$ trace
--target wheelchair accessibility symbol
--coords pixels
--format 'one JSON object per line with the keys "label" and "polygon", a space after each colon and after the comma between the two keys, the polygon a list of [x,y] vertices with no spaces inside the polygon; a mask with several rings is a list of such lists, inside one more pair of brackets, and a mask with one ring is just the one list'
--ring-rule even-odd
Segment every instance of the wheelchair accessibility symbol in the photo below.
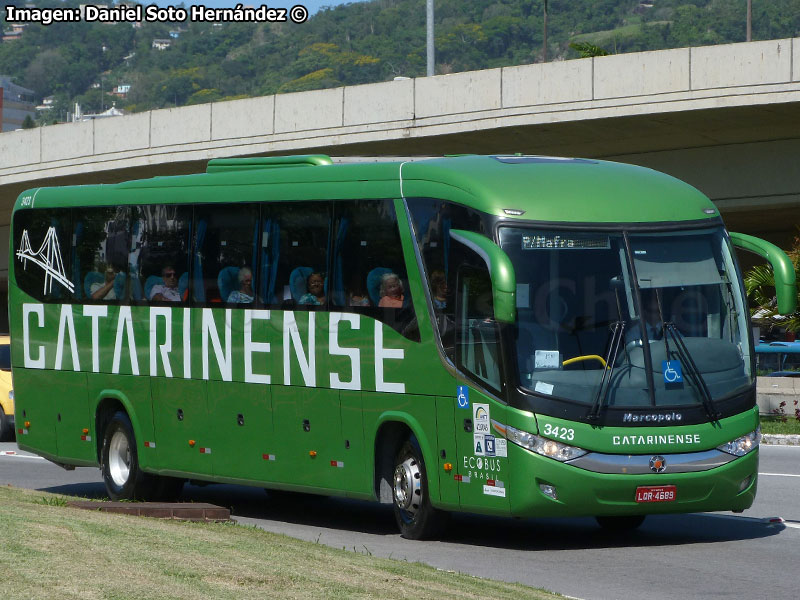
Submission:
{"label": "wheelchair accessibility symbol", "polygon": [[662,361],[662,370],[665,383],[682,383],[683,379],[681,365],[679,360],[675,360],[671,361]]}
{"label": "wheelchair accessibility symbol", "polygon": [[467,409],[470,407],[469,398],[469,390],[467,386],[457,386],[457,399],[458,407],[462,409]]}

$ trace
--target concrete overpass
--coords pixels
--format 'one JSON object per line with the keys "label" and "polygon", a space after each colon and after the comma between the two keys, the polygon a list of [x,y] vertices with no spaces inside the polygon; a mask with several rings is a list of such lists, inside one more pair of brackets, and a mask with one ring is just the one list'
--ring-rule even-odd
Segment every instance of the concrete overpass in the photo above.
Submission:
{"label": "concrete overpass", "polygon": [[495,69],[152,111],[121,117],[0,134],[0,268],[4,269],[11,207],[19,192],[29,187],[107,182],[161,175],[203,171],[209,158],[291,153],[323,152],[338,157],[355,156],[514,152],[605,158],[654,167],[692,183],[716,202],[731,229],[759,234],[779,244],[789,244],[800,215],[800,38],[629,54]]}

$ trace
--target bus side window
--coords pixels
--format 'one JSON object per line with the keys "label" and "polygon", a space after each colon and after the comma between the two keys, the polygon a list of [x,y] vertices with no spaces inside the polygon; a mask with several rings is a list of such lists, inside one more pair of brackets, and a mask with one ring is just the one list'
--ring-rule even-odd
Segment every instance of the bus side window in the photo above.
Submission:
{"label": "bus side window", "polygon": [[388,199],[378,200],[337,201],[335,208],[336,216],[334,232],[333,273],[330,298],[332,307],[344,312],[358,312],[380,320],[412,340],[419,341],[419,335],[408,283],[408,274],[406,269],[393,201]]}
{"label": "bus side window", "polygon": [[164,205],[146,205],[133,208],[132,230],[129,258],[131,295],[133,300],[151,302],[185,302],[188,298],[189,251],[191,243],[190,236],[192,220],[192,208],[188,206]]}
{"label": "bus side window", "polygon": [[213,305],[223,303],[230,303],[246,307],[253,304],[257,287],[257,241],[259,237],[258,206],[254,204],[235,204],[231,205],[204,205],[195,207],[195,217],[194,250],[192,256],[192,281],[191,290],[195,302]]}
{"label": "bus side window", "polygon": [[75,213],[73,221],[73,238],[75,242],[75,249],[72,266],[76,286],[75,295],[86,302],[119,303],[127,299],[128,251],[130,247],[130,208],[122,206],[89,208]]}
{"label": "bus side window", "polygon": [[481,233],[490,237],[491,225],[481,213],[457,204],[434,198],[407,198],[406,202],[415,228],[416,238],[426,271],[429,290],[434,311],[433,316],[435,320],[444,353],[450,360],[454,361],[454,336],[455,310],[454,299],[456,274],[449,254],[451,247],[449,233],[451,229],[461,229]]}
{"label": "bus side window", "polygon": [[[274,239],[270,243],[277,254],[274,267],[273,298],[264,298],[265,302],[280,308],[291,309],[313,309],[327,305],[330,283],[327,271],[329,238],[331,218],[331,202],[293,202],[271,203],[265,206],[265,225],[261,228],[264,232],[267,220],[271,223],[269,235]],[[322,289],[308,290],[308,280],[313,275],[314,283],[321,276],[323,282]],[[314,301],[309,300],[313,294]]]}
{"label": "bus side window", "polygon": [[457,287],[456,364],[458,368],[468,374],[499,395],[502,389],[500,361],[501,354],[499,346],[500,342],[498,327],[494,317],[491,280],[487,269],[468,266],[458,268]]}
{"label": "bus side window", "polygon": [[72,267],[74,244],[72,237],[71,214],[70,209],[30,209],[17,211],[14,216],[13,260],[17,285],[27,294],[40,301],[57,303],[68,302],[81,297],[78,293],[79,274],[75,273]]}

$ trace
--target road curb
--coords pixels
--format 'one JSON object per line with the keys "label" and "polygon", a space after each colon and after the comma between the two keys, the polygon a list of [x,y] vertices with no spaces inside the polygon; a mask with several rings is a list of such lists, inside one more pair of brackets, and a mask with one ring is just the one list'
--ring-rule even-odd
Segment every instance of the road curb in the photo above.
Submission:
{"label": "road curb", "polygon": [[108,502],[69,500],[66,505],[77,508],[105,512],[164,519],[212,522],[224,522],[230,520],[230,509],[206,503],[184,503],[128,502]]}
{"label": "road curb", "polygon": [[800,446],[800,435],[796,434],[763,434],[761,443],[765,445],[797,446]]}

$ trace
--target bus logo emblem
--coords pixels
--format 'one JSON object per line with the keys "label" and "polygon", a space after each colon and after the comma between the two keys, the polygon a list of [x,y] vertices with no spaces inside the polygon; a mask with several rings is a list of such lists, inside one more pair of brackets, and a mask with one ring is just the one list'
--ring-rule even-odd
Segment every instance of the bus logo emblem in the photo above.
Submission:
{"label": "bus logo emblem", "polygon": [[662,456],[652,456],[649,462],[649,466],[651,470],[656,473],[663,473],[666,469],[666,459]]}

